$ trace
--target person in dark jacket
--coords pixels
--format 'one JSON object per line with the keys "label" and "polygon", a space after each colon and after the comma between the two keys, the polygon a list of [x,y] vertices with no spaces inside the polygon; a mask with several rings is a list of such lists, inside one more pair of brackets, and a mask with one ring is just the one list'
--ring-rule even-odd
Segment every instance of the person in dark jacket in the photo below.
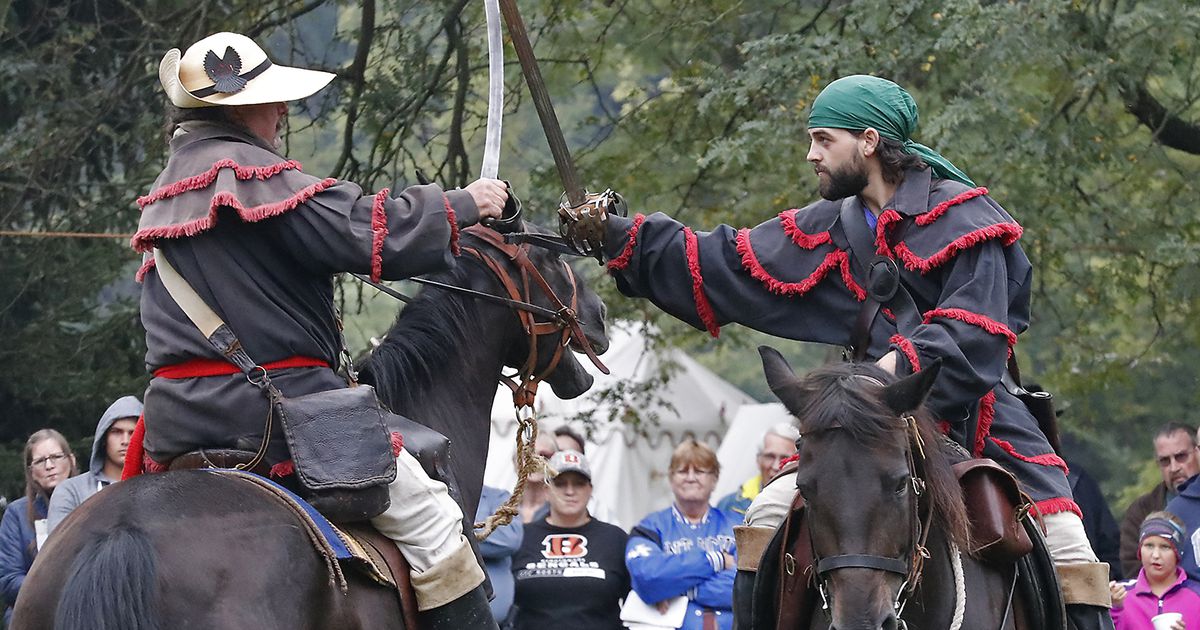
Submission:
{"label": "person in dark jacket", "polygon": [[[173,49],[161,60],[159,78],[173,108],[169,161],[150,192],[137,200],[142,215],[131,245],[145,256],[140,314],[146,331],[148,369],[154,374],[145,395],[144,446],[146,467],[158,470],[181,454],[200,449],[233,448],[255,452],[263,445],[273,474],[285,475],[292,465],[282,430],[263,444],[269,401],[230,361],[214,348],[167,291],[157,265],[168,262],[238,338],[244,351],[289,398],[347,387],[347,380],[336,372],[343,346],[334,298],[334,273],[355,272],[390,281],[454,267],[460,230],[486,217],[499,217],[508,194],[504,182],[483,178],[460,190],[443,190],[436,185],[414,186],[393,195],[389,188],[367,194],[355,183],[311,176],[278,151],[290,101],[308,97],[328,84],[333,74],[275,65],[253,40],[234,33],[219,33],[200,40],[182,53]],[[495,627],[483,590],[484,574],[462,530],[462,512],[442,482],[430,479],[410,452],[398,450],[395,480],[389,485],[390,507],[370,522],[396,543],[410,564],[419,613],[431,627]]]}
{"label": "person in dark jacket", "polygon": [[1126,510],[1120,525],[1120,561],[1123,575],[1130,579],[1136,578],[1142,565],[1138,557],[1138,534],[1141,523],[1151,512],[1164,510],[1170,501],[1177,496],[1179,487],[1200,472],[1200,451],[1197,447],[1195,428],[1187,424],[1172,421],[1163,425],[1155,435],[1153,442],[1156,461],[1162,476],[1162,483],[1157,485],[1150,491],[1134,500]]}
{"label": "person in dark jacket", "polygon": [[25,446],[23,456],[26,484],[25,496],[10,503],[5,510],[0,525],[0,592],[5,606],[4,625],[8,625],[18,594],[40,546],[47,533],[45,522],[49,502],[55,489],[76,472],[75,458],[66,439],[57,430],[42,429],[30,435]]}
{"label": "person in dark jacket", "polygon": [[[1017,338],[1029,325],[1032,266],[1018,243],[1023,229],[998,203],[942,155],[910,139],[918,118],[916,102],[901,86],[881,78],[856,74],[833,81],[814,101],[807,124],[811,145],[807,158],[817,175],[822,201],[784,213],[750,230],[723,226],[701,234],[661,213],[631,218],[607,215],[607,209],[559,209],[566,239],[605,258],[622,294],[644,298],[691,325],[717,336],[722,325],[735,322],[785,338],[852,347],[887,370],[906,376],[940,358],[943,367],[926,403],[935,417],[972,452],[995,460],[1015,474],[1045,517],[1048,546],[1069,596],[1068,613],[1081,628],[1110,628],[1107,567],[1098,562],[1088,542],[1066,478],[1067,469],[1024,404],[1000,384]],[[856,325],[869,284],[862,269],[878,257],[883,268],[896,268],[914,306],[884,308],[866,322],[865,339],[855,339]]]}
{"label": "person in dark jacket", "polygon": [[1118,525],[1097,482],[1081,465],[1067,459],[1069,466],[1068,479],[1074,499],[1081,509],[1083,516],[1083,525],[1088,538],[1099,559],[1109,565],[1109,580],[1117,580],[1121,578],[1121,569],[1119,560],[1120,542],[1120,533]]}

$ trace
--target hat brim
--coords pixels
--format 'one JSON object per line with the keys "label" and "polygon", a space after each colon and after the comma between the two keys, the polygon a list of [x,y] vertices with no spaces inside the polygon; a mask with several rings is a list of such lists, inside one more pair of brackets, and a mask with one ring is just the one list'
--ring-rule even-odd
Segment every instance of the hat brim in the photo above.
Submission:
{"label": "hat brim", "polygon": [[222,105],[231,106],[286,102],[305,98],[324,88],[337,75],[326,72],[273,64],[258,76],[249,81],[243,89],[235,93],[219,93],[204,97],[196,97],[181,84],[178,77],[179,63],[181,55],[178,49],[172,49],[164,57],[160,65],[160,82],[172,103],[180,108],[191,108]]}

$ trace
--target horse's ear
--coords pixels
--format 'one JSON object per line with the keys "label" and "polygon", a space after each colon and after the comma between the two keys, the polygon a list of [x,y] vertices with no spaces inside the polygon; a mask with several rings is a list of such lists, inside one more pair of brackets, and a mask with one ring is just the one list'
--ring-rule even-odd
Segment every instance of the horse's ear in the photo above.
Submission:
{"label": "horse's ear", "polygon": [[884,387],[884,400],[889,409],[898,414],[914,411],[923,404],[941,368],[942,359],[938,358],[924,369]]}
{"label": "horse's ear", "polygon": [[770,389],[793,415],[797,413],[801,406],[799,395],[798,379],[790,365],[780,352],[770,346],[759,346],[758,350],[762,360],[764,373]]}

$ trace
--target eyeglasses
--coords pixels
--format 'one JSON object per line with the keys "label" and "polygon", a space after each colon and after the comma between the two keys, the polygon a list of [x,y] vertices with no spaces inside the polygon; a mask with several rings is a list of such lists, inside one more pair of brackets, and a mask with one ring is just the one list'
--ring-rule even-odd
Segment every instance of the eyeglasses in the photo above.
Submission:
{"label": "eyeglasses", "polygon": [[701,477],[713,474],[714,470],[689,468],[687,469],[679,469],[670,472],[672,474],[682,478],[685,478],[692,474],[697,477]]}
{"label": "eyeglasses", "polygon": [[764,452],[757,455],[758,459],[763,461],[780,462],[789,458],[792,457],[792,454],[772,453]]}
{"label": "eyeglasses", "polygon": [[44,466],[48,464],[51,466],[56,466],[69,456],[63,453],[57,453],[32,460],[29,468],[34,468]]}

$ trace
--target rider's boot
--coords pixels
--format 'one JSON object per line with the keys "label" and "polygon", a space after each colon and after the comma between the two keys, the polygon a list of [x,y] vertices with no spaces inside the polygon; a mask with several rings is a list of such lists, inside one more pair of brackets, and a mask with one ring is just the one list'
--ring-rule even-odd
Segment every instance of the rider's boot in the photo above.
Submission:
{"label": "rider's boot", "polygon": [[414,572],[411,577],[419,608],[418,617],[422,630],[496,630],[498,626],[492,615],[487,596],[483,584],[485,577],[470,546],[463,540],[457,550],[439,561],[426,571],[419,573]]}
{"label": "rider's boot", "polygon": [[736,573],[733,589],[733,630],[750,630],[754,627],[752,615],[753,611],[753,591],[756,572],[739,569]]}
{"label": "rider's boot", "polygon": [[734,526],[736,546],[738,550],[738,562],[733,594],[734,630],[750,630],[755,627],[753,616],[754,586],[760,561],[765,550],[775,534],[777,528],[767,527]]}
{"label": "rider's boot", "polygon": [[498,630],[498,625],[492,615],[487,598],[481,585],[447,604],[418,613],[418,621],[422,630],[457,630],[462,629],[477,630]]}
{"label": "rider's boot", "polygon": [[1108,564],[1100,562],[1083,562],[1056,565],[1058,575],[1068,618],[1072,627],[1076,630],[1113,630],[1114,626],[1109,610],[1111,602],[1108,581]]}

